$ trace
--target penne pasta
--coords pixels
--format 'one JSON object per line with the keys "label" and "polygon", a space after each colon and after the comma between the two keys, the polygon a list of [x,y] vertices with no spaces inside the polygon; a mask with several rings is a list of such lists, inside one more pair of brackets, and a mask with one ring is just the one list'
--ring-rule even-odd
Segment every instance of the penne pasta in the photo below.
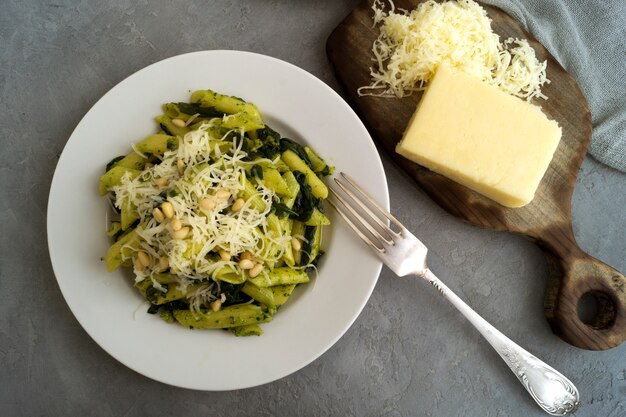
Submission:
{"label": "penne pasta", "polygon": [[107,233],[114,241],[103,258],[110,272],[125,266],[133,269],[135,289],[151,303],[148,312],[191,329],[228,328],[236,336],[262,335],[260,324],[270,321],[298,285],[310,282],[308,271],[315,267],[321,255],[321,229],[330,223],[324,212],[324,200],[329,193],[321,178],[332,173],[332,168],[314,151],[280,135],[265,124],[257,106],[236,97],[201,89],[193,94],[189,103],[165,103],[162,114],[156,117],[159,133],[148,136],[134,145],[129,153],[110,160],[99,183],[99,192],[110,198],[118,215]]}

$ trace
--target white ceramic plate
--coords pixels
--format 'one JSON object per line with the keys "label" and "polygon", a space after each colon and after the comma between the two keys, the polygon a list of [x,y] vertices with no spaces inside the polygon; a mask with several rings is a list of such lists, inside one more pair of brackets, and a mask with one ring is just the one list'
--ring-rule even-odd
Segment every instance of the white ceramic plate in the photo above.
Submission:
{"label": "white ceramic plate", "polygon": [[307,72],[283,61],[257,54],[233,51],[204,51],[177,56],[154,64],[125,79],[101,98],[79,123],[64,149],[52,181],[48,210],[48,241],[53,268],[65,299],[77,319],[90,336],[112,356],[130,368],[148,377],[175,386],[203,390],[229,390],[255,386],[281,378],[304,367],[331,347],[346,331],[364,307],[374,287],[382,264],[349,230],[340,218],[328,209],[333,224],[325,236],[326,254],[320,266],[319,276],[308,285],[300,287],[271,323],[263,324],[263,336],[238,338],[225,331],[190,331],[178,325],[165,323],[156,316],[147,314],[143,300],[130,283],[129,274],[121,270],[109,274],[100,260],[110,243],[105,234],[108,209],[106,199],[98,195],[98,179],[110,158],[129,152],[131,144],[156,131],[155,116],[161,113],[160,104],[173,101],[188,101],[191,91],[209,88],[226,94],[238,96],[257,104],[267,123],[282,134],[311,146],[340,171],[346,171],[388,208],[388,194],[383,167],[369,134],[353,111],[332,89]]}

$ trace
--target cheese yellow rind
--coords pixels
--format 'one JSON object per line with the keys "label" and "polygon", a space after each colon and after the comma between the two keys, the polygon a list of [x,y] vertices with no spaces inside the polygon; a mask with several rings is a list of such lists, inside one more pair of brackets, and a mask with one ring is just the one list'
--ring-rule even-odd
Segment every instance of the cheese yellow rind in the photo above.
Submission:
{"label": "cheese yellow rind", "polygon": [[442,64],[422,98],[396,150],[400,154],[413,161],[443,175],[480,193],[507,207],[522,207],[532,200],[540,182],[548,167],[561,137],[561,129],[556,122],[548,119],[538,107],[502,91],[468,74],[453,71],[449,66]]}

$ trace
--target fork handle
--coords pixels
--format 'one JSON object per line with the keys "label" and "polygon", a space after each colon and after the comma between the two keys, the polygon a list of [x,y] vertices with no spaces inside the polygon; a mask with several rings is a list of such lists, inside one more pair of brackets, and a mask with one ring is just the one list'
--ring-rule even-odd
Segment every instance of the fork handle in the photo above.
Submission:
{"label": "fork handle", "polygon": [[423,273],[418,275],[430,282],[448,301],[452,303],[485,338],[501,357],[541,408],[550,414],[560,416],[567,415],[574,412],[579,404],[579,394],[577,389],[569,379],[521,347],[504,335],[484,319],[463,301],[429,270],[425,269]]}

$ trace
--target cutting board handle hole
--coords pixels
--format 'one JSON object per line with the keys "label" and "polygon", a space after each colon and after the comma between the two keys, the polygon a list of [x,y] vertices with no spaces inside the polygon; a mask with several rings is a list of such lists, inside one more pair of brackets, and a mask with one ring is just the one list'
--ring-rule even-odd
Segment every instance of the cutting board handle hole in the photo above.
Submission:
{"label": "cutting board handle hole", "polygon": [[583,294],[578,301],[577,310],[578,316],[581,321],[591,327],[597,330],[607,329],[612,326],[616,318],[616,310],[614,302],[609,295],[601,291],[592,290]]}

